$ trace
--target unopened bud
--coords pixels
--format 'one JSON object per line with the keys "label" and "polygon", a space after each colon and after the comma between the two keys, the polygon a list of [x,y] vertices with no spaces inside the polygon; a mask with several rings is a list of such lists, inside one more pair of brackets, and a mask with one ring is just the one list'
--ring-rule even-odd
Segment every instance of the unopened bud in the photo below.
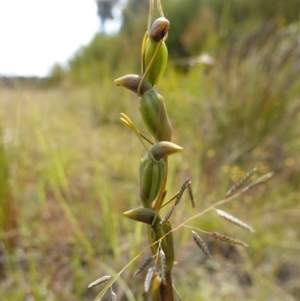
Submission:
{"label": "unopened bud", "polygon": [[169,21],[164,18],[158,18],[153,24],[151,28],[150,33],[146,32],[143,42],[142,49],[142,73],[145,74],[145,78],[150,82],[153,87],[157,85],[163,74],[165,70],[167,64],[168,56],[168,51],[164,41],[166,40],[169,26]]}
{"label": "unopened bud", "polygon": [[123,211],[123,215],[130,219],[148,224],[149,225],[151,225],[155,216],[155,210],[148,208],[136,208],[138,209],[134,209],[124,212]]}
{"label": "unopened bud", "polygon": [[179,152],[183,150],[183,148],[176,144],[168,141],[162,141],[155,143],[149,150],[153,156],[156,160],[159,160],[168,156]]}
{"label": "unopened bud", "polygon": [[[138,91],[137,91],[142,78],[141,76],[133,74],[129,74],[114,80],[114,81],[117,86],[122,86],[136,93],[138,93]],[[141,95],[152,88],[151,84],[146,80],[143,80],[142,84],[140,88],[140,93]]]}
{"label": "unopened bud", "polygon": [[156,198],[161,188],[166,173],[166,169],[165,164],[163,160],[154,161],[147,154],[143,159],[140,166],[140,196],[143,207],[151,208],[152,203]]}
{"label": "unopened bud", "polygon": [[156,141],[171,141],[171,134],[172,130],[163,98],[155,89],[151,89],[144,93],[140,99],[140,109],[141,115],[145,124],[150,132],[154,137]]}
{"label": "unopened bud", "polygon": [[150,32],[150,36],[154,41],[158,42],[163,39],[164,39],[164,41],[167,36],[170,23],[166,18],[162,17],[161,17],[157,19],[156,19],[152,25],[151,28]]}

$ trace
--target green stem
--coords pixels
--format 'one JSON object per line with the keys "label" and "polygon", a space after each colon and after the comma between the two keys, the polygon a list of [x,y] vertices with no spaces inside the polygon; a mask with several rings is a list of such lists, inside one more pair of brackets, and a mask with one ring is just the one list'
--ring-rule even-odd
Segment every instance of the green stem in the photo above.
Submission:
{"label": "green stem", "polygon": [[155,224],[157,217],[158,214],[160,209],[161,208],[166,194],[165,195],[165,190],[167,182],[168,172],[168,157],[167,157],[163,159],[165,163],[166,171],[165,177],[163,181],[162,185],[157,198],[153,207],[153,208],[156,212],[155,216],[152,223],[152,227]]}
{"label": "green stem", "polygon": [[160,291],[161,299],[164,301],[173,301],[174,299],[173,289],[172,280],[171,271],[166,273],[166,284],[165,286],[162,282],[160,285]]}

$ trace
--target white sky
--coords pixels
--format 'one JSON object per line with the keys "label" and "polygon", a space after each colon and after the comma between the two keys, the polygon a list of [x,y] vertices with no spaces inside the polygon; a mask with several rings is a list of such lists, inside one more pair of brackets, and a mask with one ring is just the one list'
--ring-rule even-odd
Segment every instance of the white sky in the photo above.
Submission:
{"label": "white sky", "polygon": [[[0,75],[41,76],[46,76],[56,62],[65,64],[80,47],[89,43],[99,29],[100,23],[97,14],[97,7],[94,0],[0,0]],[[113,28],[105,28],[112,32],[117,25],[111,24],[106,24]]]}

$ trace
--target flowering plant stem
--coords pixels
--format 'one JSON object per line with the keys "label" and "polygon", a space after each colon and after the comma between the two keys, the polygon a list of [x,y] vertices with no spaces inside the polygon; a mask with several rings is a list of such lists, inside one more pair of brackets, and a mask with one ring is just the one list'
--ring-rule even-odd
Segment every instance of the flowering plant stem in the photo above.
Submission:
{"label": "flowering plant stem", "polygon": [[152,23],[152,19],[154,11],[154,1],[150,0],[149,11],[148,27],[142,42],[142,75],[136,75],[129,74],[115,80],[116,84],[129,89],[137,94],[139,98],[141,116],[152,137],[155,141],[148,150],[143,140],[151,141],[135,127],[129,117],[122,113],[121,118],[122,122],[132,130],[138,137],[148,152],[142,160],[140,167],[140,200],[143,208],[139,208],[124,212],[125,216],[136,221],[147,223],[148,238],[153,257],[155,258],[155,267],[149,269],[151,276],[148,280],[151,285],[145,285],[146,290],[151,290],[152,301],[174,301],[172,279],[171,272],[174,259],[174,249],[170,222],[166,219],[162,219],[160,215],[160,211],[165,200],[168,171],[168,156],[183,149],[171,142],[172,130],[163,97],[159,94],[155,88],[162,76],[166,67],[168,52],[165,43],[168,34],[169,22],[164,16],[160,0],[155,1],[160,17]]}

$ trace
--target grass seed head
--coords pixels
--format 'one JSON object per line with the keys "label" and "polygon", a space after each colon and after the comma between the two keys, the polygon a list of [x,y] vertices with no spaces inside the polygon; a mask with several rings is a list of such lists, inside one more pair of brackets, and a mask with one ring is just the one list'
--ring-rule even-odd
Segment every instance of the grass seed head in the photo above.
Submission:
{"label": "grass seed head", "polygon": [[149,290],[152,284],[153,279],[155,274],[156,268],[154,267],[152,267],[148,269],[145,279],[144,284],[144,293],[147,293]]}
{"label": "grass seed head", "polygon": [[149,257],[145,260],[141,266],[141,267],[138,268],[133,275],[133,277],[135,277],[139,274],[153,261],[154,257],[155,256],[150,256],[152,257]]}
{"label": "grass seed head", "polygon": [[112,278],[112,276],[107,275],[105,276],[104,276],[94,281],[88,285],[88,288],[90,288],[103,283],[106,282]]}
{"label": "grass seed head", "polygon": [[162,282],[165,286],[166,284],[166,256],[163,250],[161,249],[163,248],[159,248],[159,255],[160,267],[160,271]]}
{"label": "grass seed head", "polygon": [[211,257],[211,255],[208,248],[206,244],[198,234],[194,231],[192,231],[193,236],[194,240],[198,246],[207,256]]}
{"label": "grass seed head", "polygon": [[216,209],[217,214],[222,218],[234,224],[251,232],[255,232],[255,231],[251,226],[237,218],[229,214],[224,211]]}
{"label": "grass seed head", "polygon": [[240,245],[245,247],[249,247],[247,246],[249,245],[242,241],[225,235],[215,232],[210,232],[209,235],[210,235],[214,238],[221,241],[232,244],[236,245]]}

